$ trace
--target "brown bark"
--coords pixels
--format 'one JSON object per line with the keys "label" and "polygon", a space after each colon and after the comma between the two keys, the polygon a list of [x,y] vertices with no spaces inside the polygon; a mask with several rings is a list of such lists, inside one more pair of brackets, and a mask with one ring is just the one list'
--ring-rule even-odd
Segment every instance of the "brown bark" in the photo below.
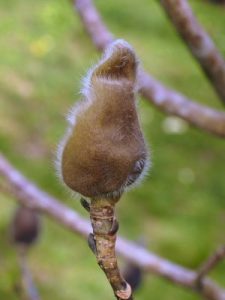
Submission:
{"label": "brown bark", "polygon": [[92,200],[90,207],[90,214],[91,222],[93,229],[93,238],[90,242],[90,235],[89,238],[89,243],[92,243],[91,247],[97,259],[99,265],[106,275],[111,285],[115,295],[117,299],[122,300],[127,299],[132,300],[132,291],[129,285],[122,276],[119,269],[115,252],[116,234],[118,227],[114,228],[114,224],[118,224],[115,217],[115,200],[103,199],[99,199],[97,200]]}
{"label": "brown bark", "polygon": [[170,19],[174,25],[177,31],[187,45],[193,56],[199,63],[201,67],[222,101],[225,105],[225,62],[222,56],[214,44],[212,40],[206,32],[197,21],[187,0],[161,0],[161,3]]}

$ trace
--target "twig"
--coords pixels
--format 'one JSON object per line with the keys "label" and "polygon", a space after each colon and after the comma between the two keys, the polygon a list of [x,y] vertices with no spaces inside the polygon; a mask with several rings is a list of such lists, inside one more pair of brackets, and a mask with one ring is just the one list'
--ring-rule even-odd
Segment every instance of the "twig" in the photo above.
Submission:
{"label": "twig", "polygon": [[[142,70],[139,75],[139,81],[140,93],[149,101],[166,113],[175,115],[180,117],[196,127],[221,137],[225,137],[225,113],[216,110],[200,104],[195,103],[194,101],[171,89],[165,87],[159,82]],[[111,34],[103,22],[98,12],[94,6],[91,0],[73,0],[74,7],[77,11],[87,32],[90,36],[94,44],[99,50],[103,50],[113,38]]]}
{"label": "twig", "polygon": [[91,222],[93,229],[93,234],[90,234],[88,239],[90,248],[91,248],[97,259],[98,264],[105,273],[111,285],[115,295],[117,299],[122,300],[127,299],[132,300],[132,291],[130,286],[121,275],[117,262],[116,253],[115,254],[116,234],[118,229],[118,225],[117,221],[115,217],[115,200],[103,199],[99,199],[97,200],[91,200],[90,207],[90,214]]}
{"label": "twig", "polygon": [[216,267],[216,265],[220,263],[225,257],[225,245],[223,245],[218,248],[213,255],[210,256],[200,267],[197,273],[196,281],[197,285],[201,286],[201,283],[203,279],[212,269]]}
{"label": "twig", "polygon": [[196,127],[213,134],[221,137],[225,137],[225,113],[215,110],[203,105],[197,103],[193,101],[181,94],[177,92],[162,85],[162,84],[146,73],[140,72],[139,79],[140,77],[140,91],[143,96],[151,102],[157,107],[164,112],[180,117],[189,123]]}
{"label": "twig", "polygon": [[[0,175],[9,183],[12,188],[12,192],[14,196],[19,202],[28,207],[36,209],[45,213],[62,225],[74,232],[82,236],[87,237],[91,231],[91,227],[89,222],[81,217],[78,213],[67,207],[51,196],[41,190],[35,185],[27,179],[18,171],[0,154]],[[217,285],[213,281],[206,278],[202,281],[202,289],[200,290],[196,289],[196,279],[197,273],[160,257],[138,245],[129,241],[119,237],[117,240],[116,249],[119,254],[146,271],[167,279],[176,284],[188,288],[197,292],[204,297],[211,300],[225,300],[225,291]]]}
{"label": "twig", "polygon": [[39,294],[34,284],[30,270],[27,263],[27,249],[23,247],[18,247],[17,250],[19,263],[21,272],[22,284],[23,293],[26,295],[26,299],[29,300],[40,300]]}
{"label": "twig", "polygon": [[187,45],[195,59],[199,62],[204,72],[209,80],[212,84],[221,100],[225,105],[225,62],[222,56],[219,51],[214,44],[212,40],[206,32],[197,21],[187,0],[161,0],[161,3],[167,14],[174,25],[176,29]]}
{"label": "twig", "polygon": [[107,45],[113,41],[113,35],[110,33],[98,14],[97,10],[96,9],[93,5],[90,5],[90,0],[85,0],[81,1],[77,0],[79,1],[74,1],[73,0],[75,9],[77,10],[81,18],[83,23],[86,25],[85,27],[91,37],[94,44],[97,48],[99,50],[103,50]]}

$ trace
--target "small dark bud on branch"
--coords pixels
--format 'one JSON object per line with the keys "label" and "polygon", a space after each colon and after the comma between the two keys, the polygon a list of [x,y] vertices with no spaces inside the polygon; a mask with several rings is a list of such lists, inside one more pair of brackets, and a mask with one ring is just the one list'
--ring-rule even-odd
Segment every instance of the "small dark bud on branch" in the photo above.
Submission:
{"label": "small dark bud on branch", "polygon": [[132,289],[132,291],[135,291],[141,286],[143,278],[143,271],[137,266],[133,264],[128,262],[123,272],[123,276],[125,280],[129,283]]}
{"label": "small dark bud on branch", "polygon": [[38,236],[39,232],[40,225],[38,213],[31,209],[24,206],[19,206],[16,211],[11,225],[11,241],[17,245],[23,245],[27,247],[34,243]]}

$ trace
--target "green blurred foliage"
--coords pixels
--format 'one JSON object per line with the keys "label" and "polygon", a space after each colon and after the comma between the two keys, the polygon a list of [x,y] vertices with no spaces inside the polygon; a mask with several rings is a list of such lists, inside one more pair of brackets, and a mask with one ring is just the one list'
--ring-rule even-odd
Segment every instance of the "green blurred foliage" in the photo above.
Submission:
{"label": "green blurred foliage", "polygon": [[[54,155],[56,146],[66,127],[64,117],[68,110],[79,97],[80,80],[90,66],[99,56],[86,33],[70,2],[63,0],[48,0],[30,1],[0,0],[0,149],[18,169],[41,187],[87,217],[77,201],[73,200],[63,188],[56,177],[54,169]],[[224,159],[224,140],[192,128],[180,120],[166,116],[158,111],[148,103],[141,100],[139,106],[143,128],[151,149],[153,165],[150,173],[141,186],[129,192],[118,205],[118,215],[120,222],[120,233],[134,240],[141,236],[145,236],[148,248],[165,257],[190,268],[196,268],[220,243],[224,243],[225,210]],[[168,85],[205,104],[223,109],[210,85],[167,19],[157,1],[137,0],[128,1],[110,0],[97,0],[96,4],[109,28],[117,36],[128,40],[135,48],[145,69]],[[40,240],[30,253],[29,260],[36,282],[43,299],[65,300],[84,299],[114,299],[110,288],[83,239],[67,231],[59,225],[44,217]],[[15,205],[15,200],[0,194],[0,299],[14,300],[18,298],[15,291],[15,285],[19,278],[19,272],[15,252],[8,240],[8,228]],[[191,0],[191,4],[200,21],[215,41],[222,53],[225,54],[224,28],[225,24],[225,10],[202,1]],[[199,298],[190,292],[177,287],[166,281],[149,274],[137,294],[137,299],[176,299],[191,300]],[[211,274],[220,284],[225,284],[224,262]]]}

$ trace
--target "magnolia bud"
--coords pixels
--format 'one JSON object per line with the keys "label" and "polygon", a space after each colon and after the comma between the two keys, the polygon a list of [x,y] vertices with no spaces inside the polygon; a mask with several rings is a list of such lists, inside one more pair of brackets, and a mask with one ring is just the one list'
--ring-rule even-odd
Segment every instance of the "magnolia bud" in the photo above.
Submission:
{"label": "magnolia bud", "polygon": [[65,183],[72,190],[84,196],[92,198],[98,198],[105,197],[115,198],[119,197],[126,188],[131,185],[140,180],[146,172],[148,165],[148,153],[137,115],[137,107],[135,95],[138,62],[134,51],[128,43],[122,40],[117,40],[108,47],[99,63],[90,70],[84,81],[83,98],[72,110],[69,116],[70,125],[66,135],[59,147],[58,154],[58,168]]}

